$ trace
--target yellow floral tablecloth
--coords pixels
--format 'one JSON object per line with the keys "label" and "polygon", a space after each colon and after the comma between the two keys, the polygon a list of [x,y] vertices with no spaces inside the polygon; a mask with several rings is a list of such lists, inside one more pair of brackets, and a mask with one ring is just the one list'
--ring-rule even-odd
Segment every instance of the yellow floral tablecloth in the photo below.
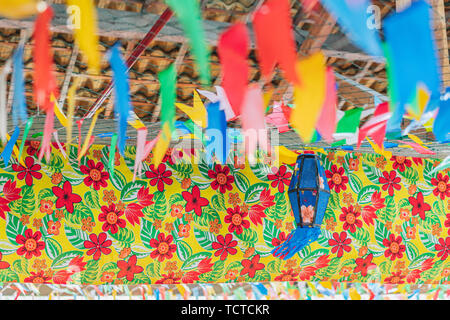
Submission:
{"label": "yellow floral tablecloth", "polygon": [[265,159],[253,167],[248,164],[209,165],[200,157],[199,164],[177,163],[176,158],[187,157],[194,150],[174,151],[156,169],[151,163],[151,154],[144,163],[142,175],[133,182],[135,147],[126,147],[125,157],[116,156],[114,174],[108,168],[109,146],[93,145],[86,156],[77,162],[77,146],[65,146],[68,159],[55,147],[49,163],[37,161],[38,142],[26,142],[23,166],[12,158],[7,168],[0,162],[0,282],[114,284],[171,284],[201,282],[328,281],[448,284],[450,275],[450,213],[450,186],[448,172],[430,173],[440,160],[397,157],[387,159],[380,155],[312,150],[321,156],[332,192],[319,240],[301,251],[296,257],[286,261],[271,256],[271,250],[283,241],[295,227],[286,193],[293,168],[287,164],[273,169]]}

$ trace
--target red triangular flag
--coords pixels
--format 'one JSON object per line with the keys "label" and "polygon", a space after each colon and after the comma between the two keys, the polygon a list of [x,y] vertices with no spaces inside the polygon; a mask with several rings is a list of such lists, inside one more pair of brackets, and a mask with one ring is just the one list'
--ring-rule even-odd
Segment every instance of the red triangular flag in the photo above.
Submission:
{"label": "red triangular flag", "polygon": [[297,59],[296,48],[290,14],[290,5],[288,0],[267,0],[254,14],[253,19],[253,23],[257,48],[257,54],[263,77],[268,81],[276,65],[279,64],[280,68],[284,71],[284,75],[289,82],[293,84],[298,84],[299,80],[295,68]]}
{"label": "red triangular flag", "polygon": [[34,65],[33,82],[33,87],[35,100],[39,108],[46,110],[54,107],[50,100],[50,96],[52,92],[57,99],[58,91],[55,76],[53,72],[53,56],[51,50],[51,43],[49,26],[54,13],[52,9],[49,5],[43,12],[39,14],[35,22],[34,29],[34,42],[33,61]]}
{"label": "red triangular flag", "polygon": [[235,115],[236,116],[240,115],[241,105],[245,95],[248,82],[249,67],[248,65],[247,58],[249,51],[249,37],[246,25],[242,23],[237,23],[231,27],[220,36],[218,47],[218,53],[223,72],[222,86],[225,91]]}

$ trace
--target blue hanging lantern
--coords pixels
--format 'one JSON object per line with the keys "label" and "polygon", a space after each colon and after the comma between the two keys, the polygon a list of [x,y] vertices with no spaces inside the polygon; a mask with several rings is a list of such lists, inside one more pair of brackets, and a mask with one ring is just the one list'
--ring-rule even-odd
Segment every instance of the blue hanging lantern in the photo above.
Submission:
{"label": "blue hanging lantern", "polygon": [[330,191],[325,174],[325,171],[318,156],[314,154],[302,154],[298,156],[295,167],[288,190],[288,195],[294,215],[297,227],[294,231],[290,233],[286,240],[272,251],[275,256],[287,260],[301,250],[307,245],[317,240],[320,235],[321,231],[320,227],[322,223],[328,203]]}

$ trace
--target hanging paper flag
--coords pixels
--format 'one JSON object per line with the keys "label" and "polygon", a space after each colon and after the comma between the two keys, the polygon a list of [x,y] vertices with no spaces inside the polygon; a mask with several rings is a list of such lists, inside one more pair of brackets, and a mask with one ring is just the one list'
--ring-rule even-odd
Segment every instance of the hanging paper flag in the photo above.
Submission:
{"label": "hanging paper flag", "polygon": [[80,25],[74,25],[73,27],[76,41],[81,50],[87,57],[89,71],[98,74],[100,69],[100,53],[98,49],[99,44],[98,41],[97,20],[97,16],[94,1],[92,0],[67,0],[67,6],[74,6],[79,9],[75,11],[74,23]]}
{"label": "hanging paper flag", "polygon": [[174,129],[175,106],[176,92],[176,72],[175,65],[173,64],[166,69],[162,71],[158,74],[159,81],[161,86],[160,92],[161,96],[161,125],[168,124],[171,131],[175,130]]}
{"label": "hanging paper flag", "polygon": [[72,124],[75,107],[75,94],[80,81],[79,78],[75,78],[71,86],[68,91],[67,96],[67,100],[68,104],[67,113],[66,140],[67,144],[72,143]]}
{"label": "hanging paper flag", "polygon": [[284,146],[280,145],[281,146],[275,146],[275,151],[280,163],[287,164],[289,164],[290,165],[295,163],[298,157],[298,154],[288,149]]}
{"label": "hanging paper flag", "polygon": [[339,121],[337,125],[336,131],[333,135],[333,138],[337,140],[342,139],[347,139],[347,143],[351,144],[357,142],[357,138],[356,134],[360,123],[361,114],[364,108],[352,108],[354,109],[347,110]]}
{"label": "hanging paper flag", "polygon": [[44,125],[44,130],[41,144],[41,148],[38,157],[39,161],[41,161],[43,157],[44,153],[46,157],[46,161],[48,162],[50,161],[51,151],[51,146],[50,144],[51,140],[51,136],[53,132],[54,124],[54,110],[53,108],[49,108],[46,112],[46,117]]}
{"label": "hanging paper flag", "polygon": [[377,145],[381,148],[383,148],[383,142],[385,137],[386,129],[386,125],[388,120],[391,115],[389,111],[389,105],[387,101],[378,105],[373,115],[359,130],[357,148],[359,148],[362,142],[365,138],[367,136],[371,137]]}
{"label": "hanging paper flag", "polygon": [[128,76],[127,67],[122,58],[119,51],[120,43],[116,42],[111,49],[110,54],[110,64],[113,72],[113,76],[115,103],[115,112],[118,117],[118,147],[120,154],[124,155],[125,143],[125,138],[128,119],[130,111],[129,81]]}
{"label": "hanging paper flag", "polygon": [[22,159],[22,154],[29,132],[30,129],[33,123],[33,119],[31,116],[30,119],[29,117],[25,126],[24,132],[21,143],[20,145],[18,159],[20,163]]}
{"label": "hanging paper flag", "polygon": [[264,102],[262,92],[260,86],[254,83],[249,85],[242,105],[242,110],[241,119],[243,131],[246,138],[245,145],[247,156],[252,165],[255,161],[255,154],[258,144],[260,149],[267,152],[269,150],[266,125],[264,117]]}
{"label": "hanging paper flag", "polygon": [[51,49],[50,31],[49,29],[51,20],[53,16],[53,10],[49,5],[45,10],[39,14],[35,22],[34,29],[34,40],[33,61],[34,65],[33,82],[34,97],[37,105],[43,110],[46,111],[53,109],[53,105],[50,100],[50,95],[53,93],[57,98],[58,94],[58,90],[55,76],[53,72],[53,57]]}
{"label": "hanging paper flag", "polygon": [[33,15],[38,12],[38,3],[43,1],[37,0],[2,0],[0,3],[0,16],[3,16],[7,18],[18,19],[22,19]]}
{"label": "hanging paper flag", "polygon": [[166,69],[160,72],[158,76],[161,86],[160,92],[161,96],[161,117],[162,133],[156,143],[153,162],[157,168],[162,160],[170,144],[172,133],[174,130],[175,109],[176,89],[176,72],[175,65],[173,64]]}
{"label": "hanging paper flag", "polygon": [[97,120],[99,115],[104,109],[105,108],[99,108],[95,113],[92,119],[87,135],[86,135],[84,143],[78,155],[78,162],[82,158],[87,151],[91,143],[90,143],[93,131]]}
{"label": "hanging paper flag", "polygon": [[371,5],[371,0],[345,0],[341,1],[331,0],[321,0],[322,5],[334,16],[343,29],[347,32],[350,39],[359,47],[370,55],[379,57],[384,56],[380,44],[381,42],[378,34],[378,30],[374,27],[370,27],[369,23],[371,20],[370,12],[368,9]]}
{"label": "hanging paper flag", "polygon": [[438,113],[434,121],[433,132],[437,140],[442,142],[450,140],[450,124],[449,126],[450,118],[450,87],[447,87],[444,95],[440,99],[440,104]]}
{"label": "hanging paper flag", "polygon": [[366,136],[366,138],[372,147],[375,152],[376,153],[382,155],[387,159],[391,159],[392,157],[392,152],[385,150],[383,149],[385,148],[381,148],[376,144],[375,144],[371,141],[369,137]]}
{"label": "hanging paper flag", "polygon": [[297,73],[302,80],[301,84],[295,86],[294,91],[295,108],[293,109],[289,120],[291,125],[297,132],[304,142],[310,142],[313,136],[316,124],[320,114],[321,109],[324,104],[326,93],[326,74],[325,57],[320,51],[304,59],[299,61],[296,67]]}
{"label": "hanging paper flag", "polygon": [[136,172],[140,177],[141,175],[142,163],[142,159],[144,152],[146,141],[147,134],[148,132],[146,128],[145,127],[138,130],[137,131],[136,153],[133,175],[133,181],[134,183],[136,176]]}
{"label": "hanging paper flag", "polygon": [[265,118],[267,122],[268,123],[273,125],[276,126],[280,134],[281,133],[286,132],[290,130],[289,126],[288,125],[288,121],[283,112],[281,105],[278,102],[273,108],[272,113],[268,114]]}
{"label": "hanging paper flag", "polygon": [[15,146],[15,144],[20,134],[20,128],[17,126],[16,125],[14,132],[10,138],[8,142],[4,148],[3,152],[1,153],[0,158],[2,158],[6,167],[8,166],[11,155]]}
{"label": "hanging paper flag", "polygon": [[5,64],[0,74],[0,135],[2,143],[5,144],[7,140],[7,121],[8,117],[6,108],[7,98],[7,88],[6,79],[7,75],[11,72],[11,65],[12,63],[10,59],[8,59]]}
{"label": "hanging paper flag", "polygon": [[163,124],[163,125],[161,133],[159,136],[155,146],[154,145],[153,164],[155,165],[156,169],[162,161],[170,144],[172,131],[168,122],[167,122]]}
{"label": "hanging paper flag", "polygon": [[114,133],[111,138],[111,145],[109,151],[109,160],[108,162],[109,166],[108,170],[109,168],[110,177],[113,178],[114,176],[114,162],[116,150],[117,143],[118,137],[117,133]]}
{"label": "hanging paper flag", "polygon": [[25,97],[24,85],[23,68],[23,59],[24,47],[22,43],[20,43],[13,56],[13,70],[14,88],[14,92],[12,108],[12,115],[14,127],[18,125],[18,117],[21,121],[26,122],[28,117],[26,108]]}
{"label": "hanging paper flag", "polygon": [[[56,129],[53,133],[54,138],[59,150],[65,159],[67,159],[67,155],[66,152],[65,152],[63,147],[59,140],[58,132]],[[25,137],[25,134],[24,135]]]}
{"label": "hanging paper flag", "polygon": [[[422,0],[415,2],[408,8],[401,12],[391,15],[384,20],[384,33],[386,41],[385,50],[386,56],[390,99],[393,115],[388,124],[388,131],[400,130],[400,123],[406,109],[412,109],[412,114],[419,114],[421,95],[419,89],[428,94],[431,99],[440,95],[440,68],[436,53],[437,50],[433,31],[431,27],[430,5]],[[410,66],[421,66],[414,68]]]}
{"label": "hanging paper flag", "polygon": [[249,66],[247,61],[247,57],[249,52],[249,37],[246,25],[243,23],[237,23],[228,29],[220,36],[217,50],[222,68],[223,79],[222,80],[222,86],[229,100],[233,111],[236,116],[241,115],[241,106],[245,95],[248,82],[249,70]]}
{"label": "hanging paper flag", "polygon": [[333,137],[336,127],[336,116],[337,98],[337,94],[335,78],[334,73],[331,67],[327,67],[326,76],[326,91],[325,100],[318,119],[316,125],[316,129],[320,134],[321,137],[328,143],[332,142]]}
{"label": "hanging paper flag", "polygon": [[202,26],[202,21],[200,12],[199,1],[195,0],[166,0],[167,5],[174,11],[185,33],[189,39],[189,42],[192,49],[192,52],[195,58],[197,67],[199,71],[201,82],[206,85],[209,85],[211,81],[210,76],[210,65],[209,63],[210,53],[206,44],[204,30]]}
{"label": "hanging paper flag", "polygon": [[403,145],[399,146],[402,147],[408,147],[413,149],[417,152],[422,154],[435,155],[435,152],[432,151],[424,146],[414,142],[404,141],[396,141]]}
{"label": "hanging paper flag", "polygon": [[226,121],[229,121],[235,119],[235,115],[233,109],[232,109],[229,101],[225,91],[222,87],[218,86],[215,86],[215,87],[217,94],[215,94],[212,92],[204,90],[197,90],[198,92],[209,99],[212,103],[219,102],[220,102],[220,110],[224,110],[226,117]]}
{"label": "hanging paper flag", "polygon": [[206,122],[207,118],[206,109],[203,103],[200,98],[198,93],[194,90],[193,107],[190,107],[184,104],[180,103],[179,103],[174,104],[181,110],[186,113],[193,122],[197,125],[203,128],[207,127],[206,126]]}
{"label": "hanging paper flag", "polygon": [[273,71],[277,63],[282,70],[287,80],[293,84],[299,84],[298,74],[296,72],[296,64],[297,58],[296,49],[296,45],[293,34],[293,30],[290,12],[290,5],[288,0],[268,0],[253,14],[253,24],[257,49],[257,56],[261,68],[261,72],[265,82],[269,82]]}
{"label": "hanging paper flag", "polygon": [[226,130],[227,130],[227,125],[225,116],[225,112],[221,110],[218,102],[215,103],[210,103],[207,105],[208,121],[208,126],[206,131],[207,139],[208,143],[206,147],[206,159],[208,163],[212,163],[213,153],[217,159],[224,165],[228,156],[229,148],[229,141]]}
{"label": "hanging paper flag", "polygon": [[67,127],[68,123],[68,121],[66,117],[60,107],[53,93],[50,96],[50,101],[53,103],[54,107],[54,112],[57,118],[61,124],[62,125],[65,127]]}

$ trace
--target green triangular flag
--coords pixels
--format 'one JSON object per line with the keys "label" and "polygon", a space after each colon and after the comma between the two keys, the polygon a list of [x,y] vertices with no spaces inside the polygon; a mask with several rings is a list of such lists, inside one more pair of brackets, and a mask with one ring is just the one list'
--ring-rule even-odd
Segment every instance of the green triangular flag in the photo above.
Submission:
{"label": "green triangular flag", "polygon": [[347,110],[344,115],[340,120],[337,125],[336,133],[355,133],[359,127],[361,114],[363,110],[363,108],[355,108],[353,109]]}
{"label": "green triangular flag", "polygon": [[206,85],[209,85],[211,81],[210,70],[210,65],[209,61],[210,57],[210,53],[205,41],[204,29],[203,29],[200,11],[199,2],[198,0],[166,0],[167,5],[174,11],[185,33],[189,39],[190,44],[200,75],[201,82]]}

